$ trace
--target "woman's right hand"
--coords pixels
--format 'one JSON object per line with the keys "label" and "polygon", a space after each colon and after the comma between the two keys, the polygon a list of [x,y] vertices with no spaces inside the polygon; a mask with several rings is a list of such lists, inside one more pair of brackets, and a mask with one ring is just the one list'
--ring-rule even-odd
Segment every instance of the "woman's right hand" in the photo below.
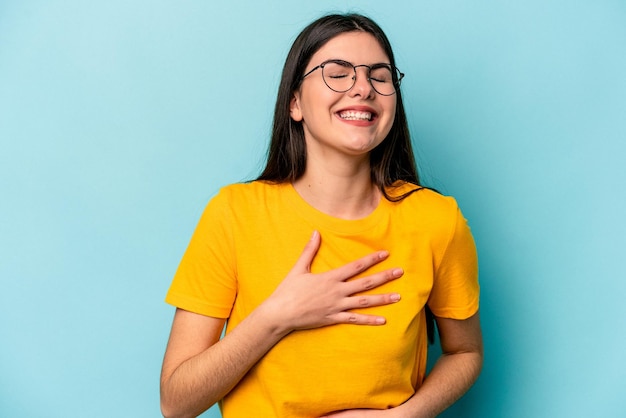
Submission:
{"label": "woman's right hand", "polygon": [[284,335],[294,330],[316,328],[334,324],[381,325],[385,323],[385,317],[351,312],[352,309],[379,306],[394,303],[401,299],[398,293],[389,293],[370,295],[358,295],[363,292],[380,286],[403,275],[402,268],[392,268],[353,280],[350,279],[386,259],[390,254],[386,251],[379,251],[327,272],[315,274],[311,273],[311,266],[321,243],[320,233],[315,231],[292,269],[271,295],[261,306],[280,329]]}
{"label": "woman's right hand", "polygon": [[219,339],[225,319],[214,318],[177,309],[163,364],[161,380],[161,403],[164,416],[196,416],[224,397],[263,356],[282,338],[293,330],[315,328],[334,324],[345,323],[361,325],[380,325],[385,323],[385,319],[379,316],[353,313],[351,309],[387,305],[399,300],[399,295],[391,293],[372,295],[359,294],[402,276],[402,268],[390,269],[353,280],[348,280],[388,258],[387,251],[379,251],[335,269],[319,274],[311,274],[311,265],[322,242],[319,233],[315,232],[292,269],[271,295],[256,309],[223,338]]}

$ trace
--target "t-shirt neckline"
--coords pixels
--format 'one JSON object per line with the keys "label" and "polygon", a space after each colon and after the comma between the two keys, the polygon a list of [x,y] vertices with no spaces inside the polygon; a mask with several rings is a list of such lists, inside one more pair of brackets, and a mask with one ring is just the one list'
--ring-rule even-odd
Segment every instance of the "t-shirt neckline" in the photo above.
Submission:
{"label": "t-shirt neckline", "polygon": [[284,189],[288,201],[300,216],[313,225],[314,228],[331,230],[336,233],[349,235],[361,233],[370,229],[379,224],[386,214],[389,203],[385,197],[381,197],[379,202],[375,209],[369,214],[363,218],[351,220],[339,218],[329,215],[315,208],[305,201],[295,189],[292,183],[286,183],[281,185]]}

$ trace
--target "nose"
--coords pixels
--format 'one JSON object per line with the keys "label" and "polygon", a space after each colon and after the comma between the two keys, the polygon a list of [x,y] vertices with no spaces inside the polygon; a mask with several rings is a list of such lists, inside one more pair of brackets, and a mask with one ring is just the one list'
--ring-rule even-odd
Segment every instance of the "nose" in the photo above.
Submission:
{"label": "nose", "polygon": [[375,95],[373,88],[369,79],[369,67],[365,65],[361,65],[359,66],[355,66],[355,73],[354,77],[356,78],[353,86],[348,93],[352,96],[360,96],[363,98],[371,98]]}

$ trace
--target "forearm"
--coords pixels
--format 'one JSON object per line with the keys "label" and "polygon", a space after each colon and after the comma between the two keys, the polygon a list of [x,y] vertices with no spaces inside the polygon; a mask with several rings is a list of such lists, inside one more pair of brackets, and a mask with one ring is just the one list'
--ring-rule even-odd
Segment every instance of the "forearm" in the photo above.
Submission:
{"label": "forearm", "polygon": [[480,373],[483,360],[482,352],[464,352],[453,354],[445,354],[441,356],[417,392],[406,402],[397,409],[398,417],[407,418],[420,418],[435,417],[451,405],[469,389],[475,381]]}
{"label": "forearm", "polygon": [[252,367],[286,334],[287,330],[273,326],[267,321],[263,310],[257,309],[224,338],[197,355],[183,362],[172,372],[163,376],[161,383],[161,407],[164,417],[195,417],[210,407],[232,390]]}
{"label": "forearm", "polygon": [[322,239],[316,231],[312,236],[294,267],[268,298],[223,339],[219,340],[224,320],[195,314],[179,309],[176,313],[163,364],[161,379],[161,410],[166,417],[195,417],[229,393],[258,361],[279,341],[293,330],[304,330],[339,324],[364,325],[376,326],[384,324],[385,319],[379,316],[352,312],[352,309],[385,305],[397,302],[400,295],[389,293],[371,295],[358,295],[363,291],[378,287],[402,276],[403,270],[395,267],[352,280],[348,280],[386,259],[390,253],[386,251],[379,251],[327,272],[312,274],[309,269]]}

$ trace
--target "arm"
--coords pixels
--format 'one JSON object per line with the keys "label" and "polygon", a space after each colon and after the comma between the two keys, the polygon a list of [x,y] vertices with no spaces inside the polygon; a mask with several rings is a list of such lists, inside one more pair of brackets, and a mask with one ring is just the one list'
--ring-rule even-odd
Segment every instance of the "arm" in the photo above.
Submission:
{"label": "arm", "polygon": [[177,308],[163,363],[161,378],[161,409],[164,417],[195,417],[207,409],[234,387],[243,376],[271,347],[277,340],[278,336],[264,322],[259,314],[253,315],[222,340],[218,341],[226,320],[217,318],[208,317],[182,310]]}
{"label": "arm", "polygon": [[[399,417],[434,417],[452,404],[468,390],[479,375],[483,360],[483,350],[479,316],[478,312],[466,319],[460,320],[435,316],[440,338],[442,354],[431,371],[413,397],[399,408]],[[468,225],[461,213],[456,206],[455,224],[452,236],[446,245],[435,275],[433,288],[428,303],[434,313],[447,311],[451,316],[454,307],[478,306],[478,263],[475,244]]]}
{"label": "arm", "polygon": [[442,354],[418,391],[403,404],[395,408],[384,410],[347,410],[327,415],[327,417],[340,418],[428,418],[435,417],[451,405],[467,391],[475,381],[481,370],[483,359],[483,349],[479,318],[478,313],[465,320],[456,320],[436,317],[442,348]]}
{"label": "arm", "polygon": [[314,233],[292,270],[277,288],[273,294],[223,339],[218,340],[225,321],[177,309],[163,364],[161,379],[161,407],[164,417],[195,417],[226,395],[261,358],[278,342],[293,330],[315,328],[344,322],[359,325],[381,325],[386,321],[382,317],[351,313],[350,309],[389,304],[398,300],[400,295],[390,294],[363,296],[351,296],[364,290],[377,287],[402,275],[402,269],[391,269],[352,281],[346,281],[389,257],[386,251],[377,252],[329,272],[313,275],[310,271],[310,266],[321,243],[320,233]]}
{"label": "arm", "polygon": [[436,317],[441,342],[442,354],[418,391],[404,404],[397,408],[398,417],[435,417],[459,399],[474,383],[481,371],[483,360],[483,348],[479,317],[478,313],[465,320],[459,320]]}
{"label": "arm", "polygon": [[[483,350],[479,316],[478,312],[465,320],[458,320],[435,316],[438,326],[442,351],[442,355],[415,394],[403,404],[395,408],[384,410],[347,410],[328,415],[334,418],[354,418],[377,417],[412,418],[434,417],[452,404],[468,390],[479,375],[483,360]],[[472,306],[477,308],[479,291],[478,280],[478,263],[475,244],[466,221],[455,204],[456,215],[452,235],[443,246],[445,249],[439,257],[439,261],[435,274],[433,287],[428,303],[434,312],[440,312],[444,315],[468,315]]]}

